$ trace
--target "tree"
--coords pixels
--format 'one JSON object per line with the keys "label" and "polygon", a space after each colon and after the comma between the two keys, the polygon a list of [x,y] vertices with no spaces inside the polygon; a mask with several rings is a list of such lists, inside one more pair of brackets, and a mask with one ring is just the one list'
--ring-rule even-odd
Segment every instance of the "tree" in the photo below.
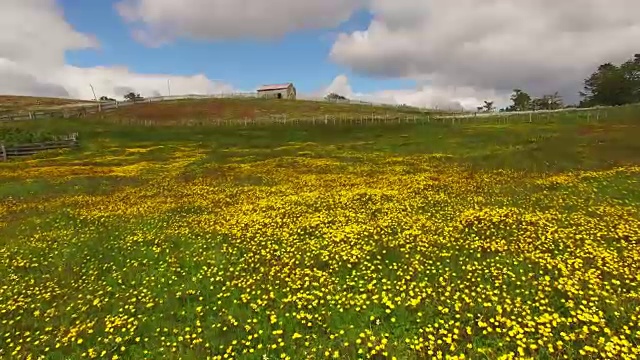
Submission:
{"label": "tree", "polygon": [[125,100],[130,101],[137,101],[145,99],[138,93],[130,92],[124,96]]}
{"label": "tree", "polygon": [[526,111],[531,109],[531,103],[532,99],[529,94],[519,89],[514,89],[510,99],[514,103],[505,110],[508,111]]}
{"label": "tree", "polygon": [[606,63],[599,66],[597,70],[588,78],[584,80],[584,87],[580,94],[582,98],[580,105],[582,107],[588,107],[600,105],[609,106],[614,106],[627,104],[636,102],[640,102],[640,54],[636,54],[633,58],[618,66],[611,63]]}
{"label": "tree", "polygon": [[493,101],[484,101],[484,105],[481,107],[483,108],[485,112],[491,112],[495,110],[494,103]]}
{"label": "tree", "polygon": [[543,110],[555,110],[559,109],[563,107],[563,102],[561,97],[558,93],[558,92],[553,93],[555,94],[548,95],[544,95],[540,100]]}
{"label": "tree", "polygon": [[341,95],[332,92],[325,96],[325,99],[328,101],[349,100],[347,98]]}
{"label": "tree", "polygon": [[564,104],[562,98],[557,91],[554,94],[544,95],[540,98],[536,98],[532,100],[530,106],[530,110],[538,111],[539,110],[555,110],[563,108]]}
{"label": "tree", "polygon": [[108,96],[102,96],[98,99],[101,101],[116,101],[115,99],[107,97]]}
{"label": "tree", "polygon": [[640,54],[635,54],[633,59],[631,59],[621,65],[621,69],[624,74],[626,80],[629,84],[630,90],[631,102],[640,102]]}

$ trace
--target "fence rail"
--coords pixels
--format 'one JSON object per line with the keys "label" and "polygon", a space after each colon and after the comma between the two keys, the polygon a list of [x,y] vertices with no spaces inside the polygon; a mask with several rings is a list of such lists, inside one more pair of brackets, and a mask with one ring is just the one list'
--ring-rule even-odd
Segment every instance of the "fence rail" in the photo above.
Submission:
{"label": "fence rail", "polygon": [[19,144],[8,147],[0,143],[0,161],[5,161],[11,158],[17,157],[30,156],[43,151],[54,150],[68,148],[75,148],[79,146],[79,143],[77,137],[78,133],[74,133],[67,136],[62,137],[56,140],[38,143],[33,143]]}

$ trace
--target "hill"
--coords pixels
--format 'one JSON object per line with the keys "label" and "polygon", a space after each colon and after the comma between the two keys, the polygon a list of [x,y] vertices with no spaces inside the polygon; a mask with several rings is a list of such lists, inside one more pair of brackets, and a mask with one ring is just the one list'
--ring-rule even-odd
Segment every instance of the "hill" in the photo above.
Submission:
{"label": "hill", "polygon": [[393,117],[422,115],[426,112],[416,108],[404,107],[339,103],[303,100],[282,100],[251,98],[208,98],[204,99],[193,99],[140,103],[120,108],[102,116],[108,119],[117,120],[152,120],[156,123],[161,124],[174,123],[186,120],[241,120],[245,119],[254,120],[263,120],[276,118],[301,119],[321,118],[325,116],[332,117],[350,117],[357,118],[367,116],[386,116]]}
{"label": "hill", "polygon": [[166,98],[162,97],[145,99],[134,102],[125,101],[111,102],[101,102],[100,107],[96,102],[67,99],[9,96],[0,96],[0,115],[16,120],[28,119],[27,112],[36,112],[37,118],[84,117],[101,111],[99,117],[114,122],[155,124],[160,125],[182,125],[188,122],[204,123],[241,121],[245,120],[271,122],[276,119],[288,121],[294,120],[333,119],[356,122],[374,117],[380,120],[384,118],[392,119],[413,118],[428,114],[450,114],[442,111],[437,112],[429,110],[406,106],[302,100],[286,100],[264,99],[249,97],[221,98],[198,96],[183,98],[176,97]]}
{"label": "hill", "polygon": [[19,113],[31,111],[41,110],[56,109],[61,107],[76,106],[76,105],[80,106],[92,103],[92,101],[72,99],[23,96],[0,95],[0,114],[5,113]]}

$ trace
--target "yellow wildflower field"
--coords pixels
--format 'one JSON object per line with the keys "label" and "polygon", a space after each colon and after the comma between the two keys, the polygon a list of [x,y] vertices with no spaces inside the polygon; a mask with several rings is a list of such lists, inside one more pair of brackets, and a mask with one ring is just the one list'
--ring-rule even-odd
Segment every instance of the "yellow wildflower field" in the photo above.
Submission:
{"label": "yellow wildflower field", "polygon": [[[33,359],[99,358],[104,359],[180,358],[193,359],[439,359],[592,358],[635,359],[640,357],[640,210],[638,194],[640,167],[629,164],[606,169],[574,170],[552,174],[509,169],[477,169],[447,160],[447,154],[364,152],[309,142],[280,146],[287,156],[264,156],[264,150],[232,151],[226,161],[207,161],[207,152],[194,145],[174,149],[166,162],[142,158],[155,149],[130,146],[121,166],[107,161],[113,154],[96,154],[92,164],[84,164],[68,153],[0,165],[0,181],[33,189],[26,196],[4,196],[0,208],[0,358]],[[37,193],[38,186],[47,186],[48,192]],[[338,150],[342,156],[327,156]]]}

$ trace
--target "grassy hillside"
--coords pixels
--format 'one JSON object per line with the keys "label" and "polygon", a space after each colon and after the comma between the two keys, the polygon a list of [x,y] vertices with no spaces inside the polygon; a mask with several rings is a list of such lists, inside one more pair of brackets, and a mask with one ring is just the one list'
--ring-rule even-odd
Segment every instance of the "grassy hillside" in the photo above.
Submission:
{"label": "grassy hillside", "polygon": [[419,115],[425,113],[415,108],[405,107],[377,106],[354,104],[342,104],[316,101],[296,100],[285,100],[246,98],[226,98],[222,99],[214,99],[182,100],[152,103],[144,103],[122,108],[114,112],[105,114],[104,118],[115,121],[132,120],[152,120],[158,124],[176,124],[186,120],[204,121],[223,120],[266,119],[273,117],[286,117],[293,119],[332,116],[350,117],[371,116],[410,116]]}
{"label": "grassy hillside", "polygon": [[17,96],[5,95],[0,95],[0,115],[4,113],[18,113],[23,112],[58,108],[62,106],[77,105],[90,103],[90,101],[77,100],[73,99],[48,98],[44,97]]}
{"label": "grassy hillside", "polygon": [[51,359],[90,357],[117,358],[370,359],[422,359],[440,355],[455,358],[637,358],[640,354],[640,142],[640,110],[612,109],[604,122],[572,117],[535,123],[394,124],[357,126],[309,125],[158,127],[121,125],[94,119],[27,122],[15,126],[57,134],[80,132],[81,149],[42,154],[31,159],[0,164],[0,309],[1,357],[20,358],[39,354]]}

